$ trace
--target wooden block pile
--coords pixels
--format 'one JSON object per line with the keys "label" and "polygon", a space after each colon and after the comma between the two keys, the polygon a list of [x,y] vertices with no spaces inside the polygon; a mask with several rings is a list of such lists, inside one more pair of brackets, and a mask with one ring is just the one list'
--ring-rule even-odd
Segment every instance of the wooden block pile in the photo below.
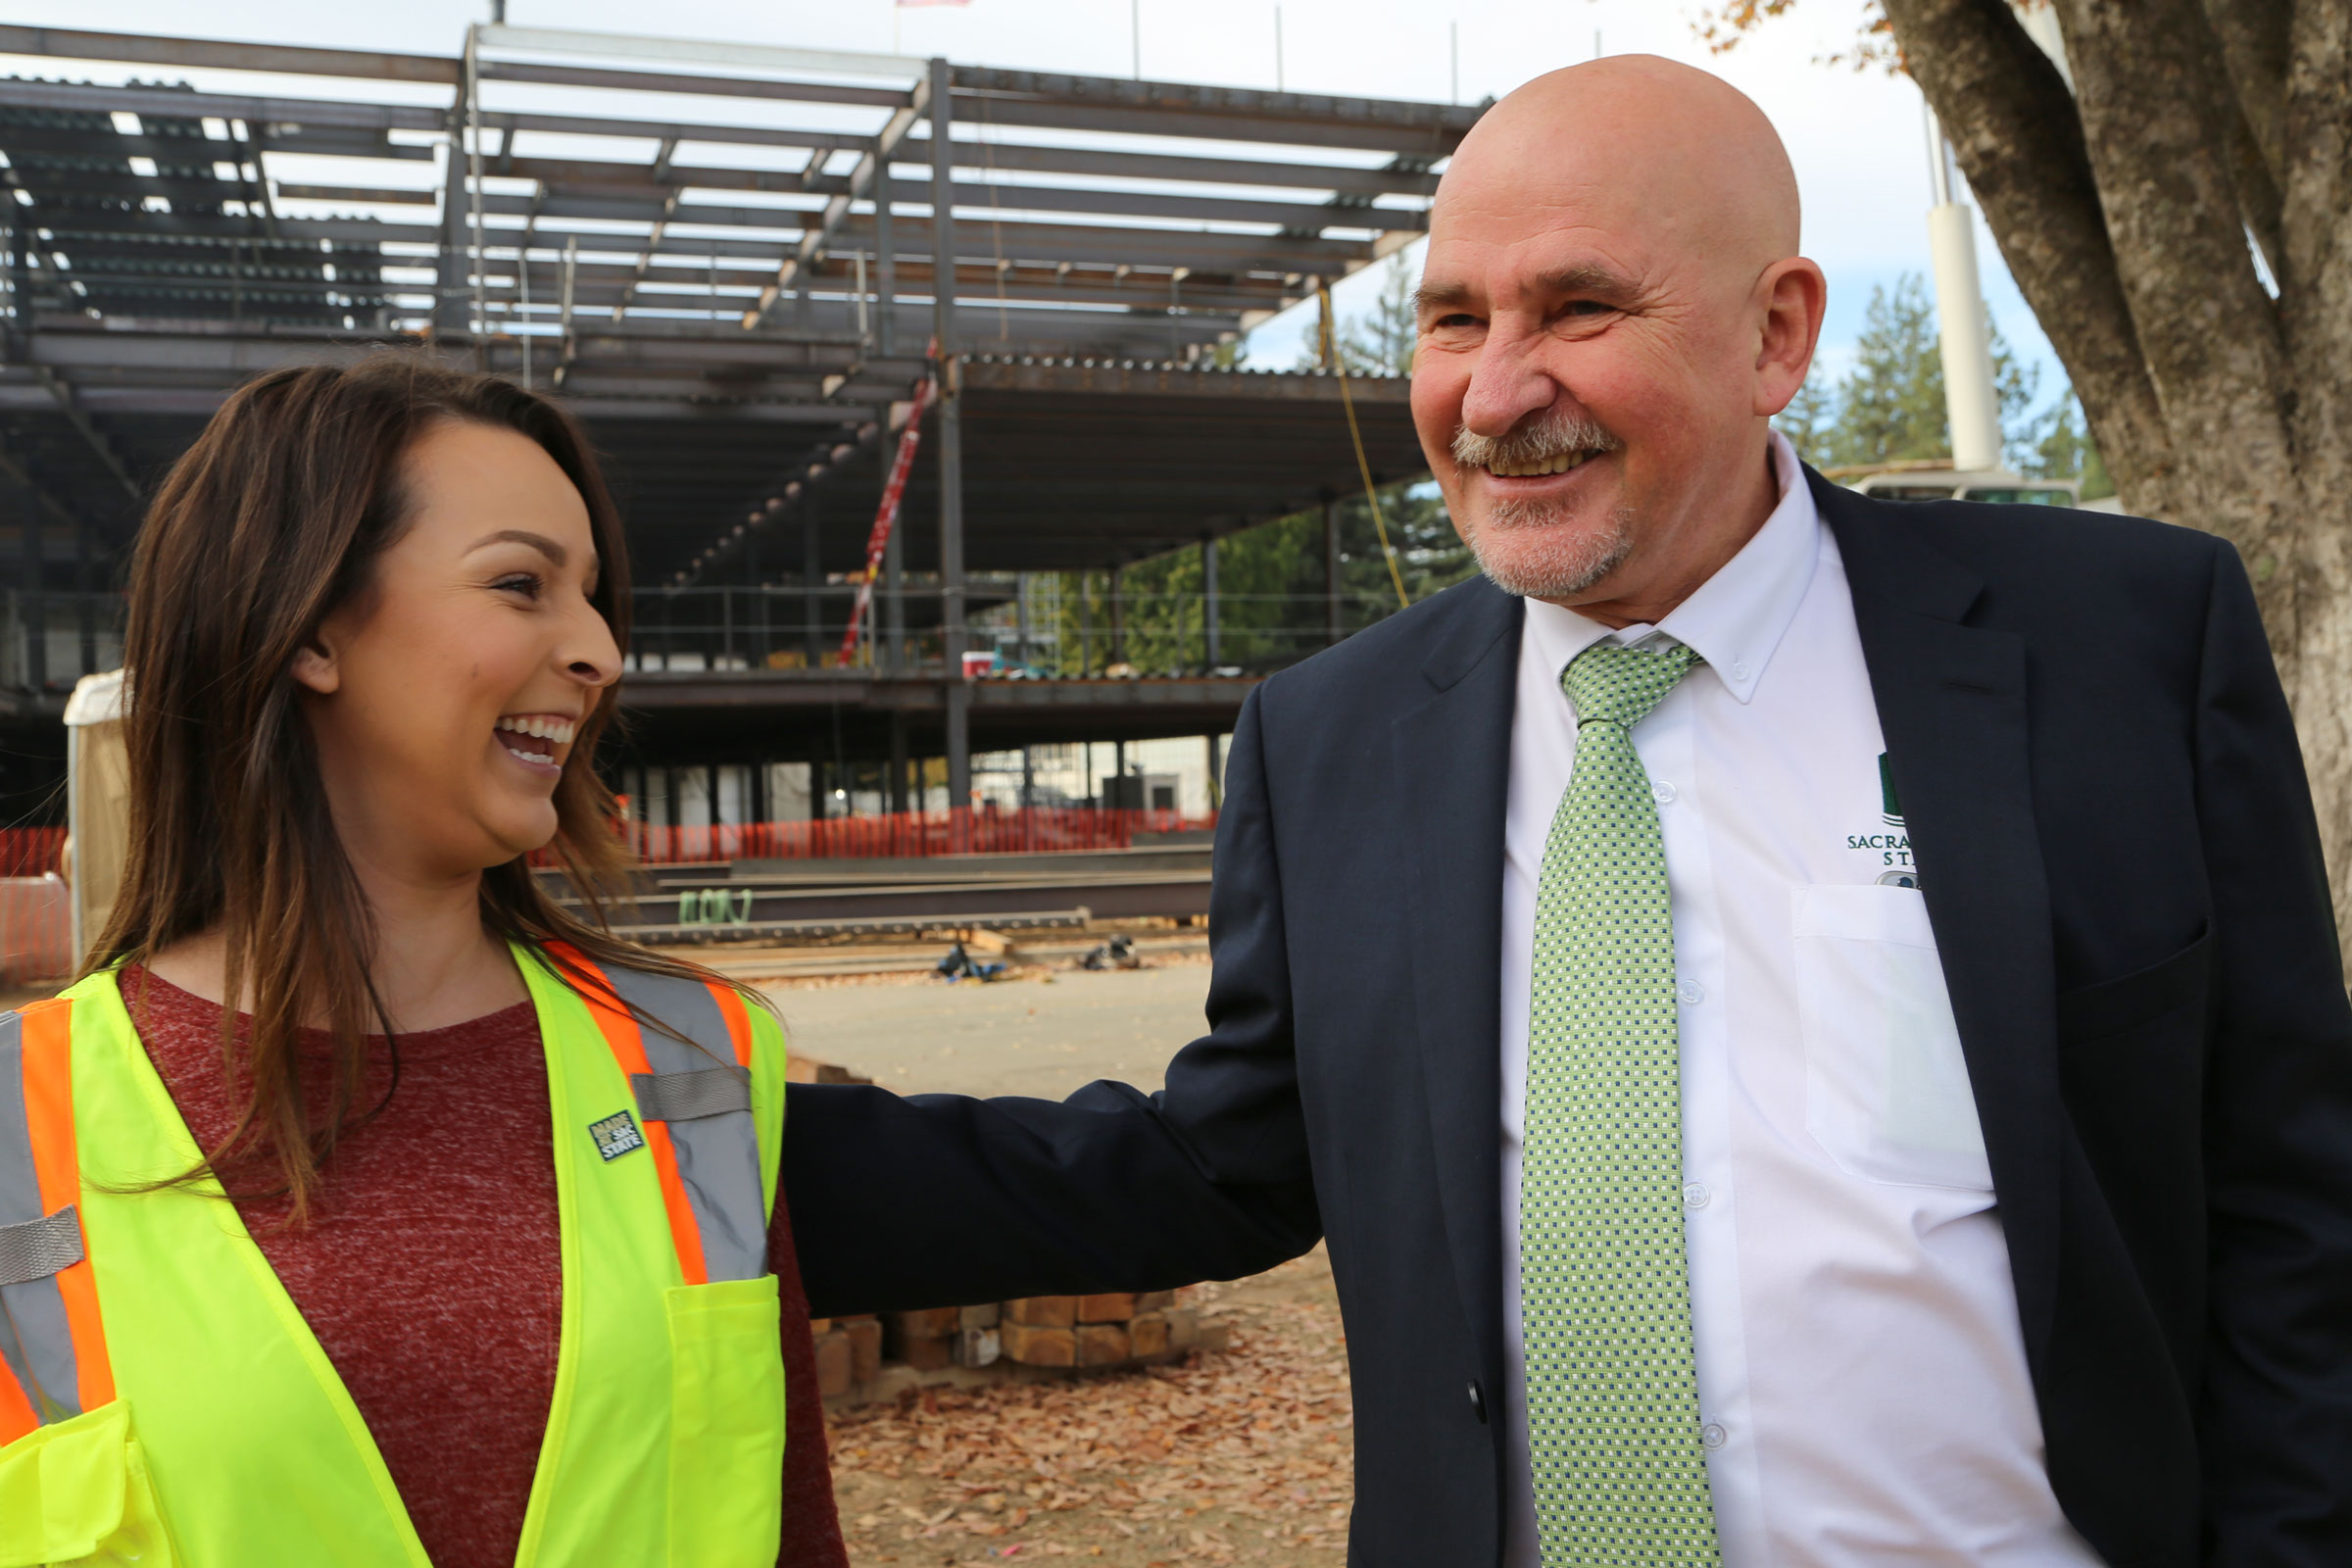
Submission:
{"label": "wooden block pile", "polygon": [[1093,1370],[1169,1361],[1195,1348],[1224,1349],[1225,1324],[1202,1321],[1197,1308],[1176,1303],[1173,1291],[1025,1298],[997,1303],[815,1320],[818,1383],[823,1397],[880,1397],[904,1386],[956,1372],[1025,1367]]}

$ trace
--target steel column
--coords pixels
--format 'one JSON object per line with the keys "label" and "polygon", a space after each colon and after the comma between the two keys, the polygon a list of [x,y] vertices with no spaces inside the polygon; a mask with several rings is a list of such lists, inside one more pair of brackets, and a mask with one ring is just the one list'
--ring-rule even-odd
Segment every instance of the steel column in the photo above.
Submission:
{"label": "steel column", "polygon": [[1109,660],[1114,664],[1126,662],[1127,654],[1125,642],[1123,579],[1123,564],[1113,564],[1108,575],[1109,646]]}
{"label": "steel column", "polygon": [[875,347],[879,357],[887,358],[895,355],[896,261],[891,210],[890,150],[882,138],[876,138],[872,148],[876,163],[874,211],[873,216],[876,264],[877,314]]}
{"label": "steel column", "polygon": [[890,716],[888,727],[889,757],[887,790],[888,809],[893,812],[906,812],[908,808],[908,753],[906,723],[903,715],[895,711]]}
{"label": "steel column", "polygon": [[804,649],[807,666],[813,669],[821,665],[822,644],[821,604],[822,569],[816,508],[805,496],[801,502],[803,516]]}
{"label": "steel column", "polygon": [[1218,577],[1218,543],[1213,535],[1203,538],[1200,546],[1203,583],[1203,639],[1204,663],[1211,672],[1221,663],[1219,584]]}
{"label": "steel column", "polygon": [[1334,645],[1343,639],[1340,530],[1340,501],[1335,497],[1326,497],[1323,504],[1326,629],[1328,643]]}
{"label": "steel column", "polygon": [[954,812],[964,813],[970,806],[969,689],[961,670],[966,639],[960,393],[956,362],[953,188],[954,162],[951,123],[951,70],[945,58],[932,60],[930,101],[933,158],[934,314],[941,385],[938,424],[941,500],[941,583],[946,670],[946,740],[949,806]]}

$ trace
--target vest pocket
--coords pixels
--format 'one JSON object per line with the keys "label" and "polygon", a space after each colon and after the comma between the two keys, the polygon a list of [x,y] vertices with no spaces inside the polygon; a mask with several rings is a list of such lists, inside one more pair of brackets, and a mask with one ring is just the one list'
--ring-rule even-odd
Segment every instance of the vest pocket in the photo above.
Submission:
{"label": "vest pocket", "polygon": [[781,1468],[785,1438],[785,1380],[781,1351],[777,1278],[770,1276],[668,1288],[665,1300],[672,1368],[667,1559],[672,1568],[765,1568],[775,1562],[781,1528]]}
{"label": "vest pocket", "polygon": [[159,1510],[140,1446],[131,1433],[127,1402],[119,1398],[92,1411],[36,1430],[0,1448],[0,1568],[172,1568],[179,1562]]}

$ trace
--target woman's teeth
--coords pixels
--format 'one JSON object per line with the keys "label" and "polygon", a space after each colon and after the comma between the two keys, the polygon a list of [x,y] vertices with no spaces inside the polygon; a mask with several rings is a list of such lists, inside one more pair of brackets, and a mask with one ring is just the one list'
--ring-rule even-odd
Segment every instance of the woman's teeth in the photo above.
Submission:
{"label": "woman's teeth", "polygon": [[553,743],[545,748],[528,748],[505,742],[508,750],[521,760],[552,764],[554,748],[570,744],[576,730],[572,721],[541,716],[501,717],[494,726],[497,730]]}
{"label": "woman's teeth", "polygon": [[1562,473],[1580,466],[1597,453],[1587,450],[1561,455],[1536,463],[1493,463],[1488,466],[1491,473],[1500,476],[1540,476]]}

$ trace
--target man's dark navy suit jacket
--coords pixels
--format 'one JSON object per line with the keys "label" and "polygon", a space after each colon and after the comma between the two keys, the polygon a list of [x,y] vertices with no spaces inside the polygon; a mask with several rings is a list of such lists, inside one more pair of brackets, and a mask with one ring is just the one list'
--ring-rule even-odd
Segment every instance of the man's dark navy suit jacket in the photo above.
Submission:
{"label": "man's dark navy suit jacket", "polygon": [[[2231,548],[2200,533],[2122,517],[2018,507],[1876,503],[1811,479],[1845,561],[1862,644],[1986,1140],[2056,1497],[2111,1568],[2352,1568],[2352,1027],[2312,809],[2293,730],[2243,568]],[[1209,1033],[1175,1055],[1158,1096],[1099,1082],[1059,1103],[794,1086],[784,1186],[813,1311],[822,1314],[1176,1284],[1255,1272],[1328,1238],[1355,1388],[1356,1490],[1349,1562],[1371,1568],[1495,1564],[1503,1495],[1503,1435],[1487,1419],[1501,1373],[1498,955],[1504,815],[1521,604],[1478,580],[1452,588],[1261,684],[1236,723],[1214,862]]]}

